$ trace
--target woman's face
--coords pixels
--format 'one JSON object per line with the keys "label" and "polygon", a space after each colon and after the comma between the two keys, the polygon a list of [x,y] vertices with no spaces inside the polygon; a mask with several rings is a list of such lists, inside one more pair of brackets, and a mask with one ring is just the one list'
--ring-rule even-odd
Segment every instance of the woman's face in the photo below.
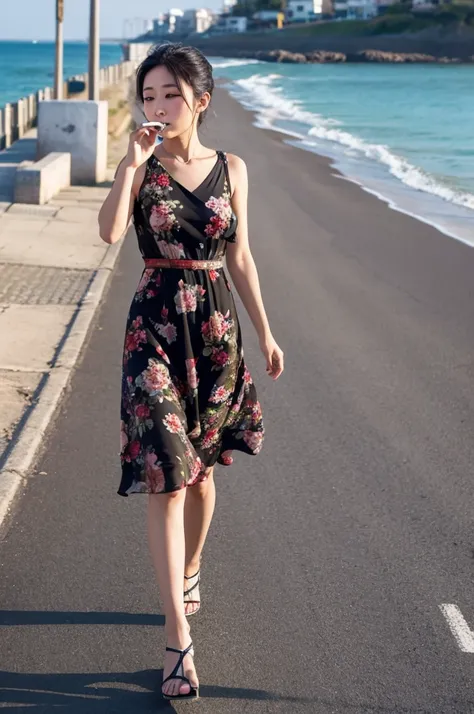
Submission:
{"label": "woman's face", "polygon": [[167,138],[173,138],[189,131],[197,121],[200,112],[207,107],[210,98],[207,92],[199,101],[195,98],[191,86],[181,81],[182,93],[178,87],[172,74],[163,66],[157,66],[148,72],[145,77],[143,93],[144,107],[144,112],[148,121],[164,121],[167,125],[161,134]]}

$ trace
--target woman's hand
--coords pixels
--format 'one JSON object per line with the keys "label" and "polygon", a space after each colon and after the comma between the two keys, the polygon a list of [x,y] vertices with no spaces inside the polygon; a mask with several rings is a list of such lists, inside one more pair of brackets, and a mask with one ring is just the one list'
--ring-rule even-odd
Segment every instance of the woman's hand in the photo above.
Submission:
{"label": "woman's hand", "polygon": [[281,375],[284,370],[284,354],[271,335],[261,342],[260,346],[267,363],[266,371],[275,381]]}
{"label": "woman's hand", "polygon": [[129,144],[128,151],[125,160],[126,165],[132,168],[137,169],[150,158],[154,151],[156,143],[156,138],[158,134],[157,130],[151,126],[147,128],[140,128],[131,134]]}

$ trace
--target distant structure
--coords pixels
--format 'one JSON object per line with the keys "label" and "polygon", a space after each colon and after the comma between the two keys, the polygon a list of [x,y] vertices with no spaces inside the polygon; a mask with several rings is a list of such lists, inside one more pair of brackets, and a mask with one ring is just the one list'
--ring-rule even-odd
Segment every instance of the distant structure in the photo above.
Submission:
{"label": "distant structure", "polygon": [[305,22],[318,20],[322,18],[323,12],[323,0],[288,0],[286,8],[286,18],[288,23]]}
{"label": "distant structure", "polygon": [[437,6],[441,4],[439,0],[412,0],[412,9],[417,11],[424,10],[430,10]]}
{"label": "distant structure", "polygon": [[278,10],[261,10],[253,14],[252,19],[252,27],[256,30],[268,28],[275,28],[280,29],[284,26],[285,20],[285,13]]}
{"label": "distant structure", "polygon": [[212,35],[238,33],[245,33],[248,28],[248,18],[244,16],[240,16],[229,14],[221,14],[219,17],[217,22],[212,26]]}
{"label": "distant structure", "polygon": [[202,8],[200,9],[185,10],[177,29],[181,34],[206,33],[216,20],[215,13],[208,9]]}
{"label": "distant structure", "polygon": [[[377,0],[335,0],[334,5],[334,14],[336,19],[361,20],[369,19],[374,17],[379,13]],[[385,4],[391,4],[390,2]]]}
{"label": "distant structure", "polygon": [[[124,22],[124,36],[133,44],[147,46],[168,40],[172,37],[174,41],[192,40],[195,35],[210,36],[252,32],[273,29],[278,30],[290,24],[315,22],[323,20],[368,20],[387,11],[388,7],[400,0],[280,0],[280,9],[268,9],[246,14],[236,14],[235,9],[238,0],[222,0],[222,10],[218,14],[207,8],[188,9],[170,8],[151,21],[136,17]],[[411,0],[413,11],[428,9],[442,2],[441,0]],[[134,58],[134,51],[138,54],[142,51],[138,47],[125,50],[126,57]],[[246,7],[245,1],[240,0],[239,9]]]}

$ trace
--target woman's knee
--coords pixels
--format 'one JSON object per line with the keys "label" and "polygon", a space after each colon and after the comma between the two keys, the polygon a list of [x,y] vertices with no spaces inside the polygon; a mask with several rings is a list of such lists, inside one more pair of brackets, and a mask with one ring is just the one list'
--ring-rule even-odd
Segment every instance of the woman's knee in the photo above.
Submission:
{"label": "woman's knee", "polygon": [[167,508],[177,506],[182,502],[184,502],[186,488],[181,489],[166,493],[149,494],[148,497],[149,503],[152,508]]}
{"label": "woman's knee", "polygon": [[188,487],[188,491],[194,496],[202,498],[206,495],[210,488],[212,484],[213,478],[213,466],[204,472],[205,478],[193,485]]}

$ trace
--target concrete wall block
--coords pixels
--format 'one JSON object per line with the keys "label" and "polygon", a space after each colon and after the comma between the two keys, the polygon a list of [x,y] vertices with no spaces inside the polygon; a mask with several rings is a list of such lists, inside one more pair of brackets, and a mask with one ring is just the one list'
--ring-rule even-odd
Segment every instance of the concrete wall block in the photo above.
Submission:
{"label": "concrete wall block", "polygon": [[52,101],[40,103],[38,115],[38,159],[53,151],[66,152],[71,153],[71,180],[73,184],[89,184],[100,183],[106,179],[107,167],[108,119],[108,103],[104,101]]}
{"label": "concrete wall block", "polygon": [[14,202],[43,205],[63,189],[71,185],[71,155],[68,153],[52,152],[38,162],[24,162],[18,167],[15,177],[15,185]]}
{"label": "concrete wall block", "polygon": [[16,172],[15,178],[14,199],[14,203],[40,204],[41,194],[41,172],[30,167],[19,167]]}

